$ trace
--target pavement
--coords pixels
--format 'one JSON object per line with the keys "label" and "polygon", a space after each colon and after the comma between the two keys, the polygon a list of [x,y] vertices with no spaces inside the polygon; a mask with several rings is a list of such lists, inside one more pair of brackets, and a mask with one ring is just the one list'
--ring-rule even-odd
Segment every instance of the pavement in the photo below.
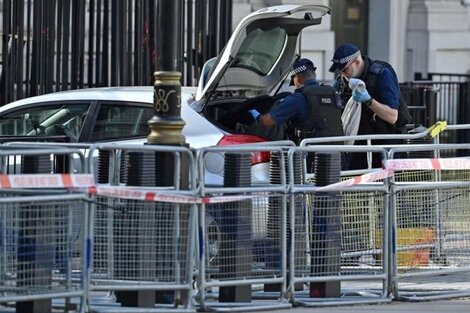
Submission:
{"label": "pavement", "polygon": [[[387,303],[377,304],[362,304],[320,307],[296,307],[285,309],[272,309],[254,310],[250,309],[244,310],[233,310],[233,312],[264,312],[287,313],[313,313],[317,312],[334,313],[356,312],[369,313],[375,312],[386,313],[393,313],[397,312],[406,313],[431,313],[435,312],[444,313],[470,313],[470,298],[462,298],[460,299],[437,300],[421,302],[415,302],[395,301]],[[146,310],[143,308],[134,309],[130,308],[125,309],[117,307],[107,309],[103,308],[99,309],[95,307],[92,313],[130,313],[157,312],[153,310]],[[162,312],[173,312],[170,309]],[[229,312],[232,310],[228,309],[223,312]],[[157,310],[162,313],[161,309]]]}
{"label": "pavement", "polygon": [[[352,304],[337,306],[296,307],[283,309],[248,310],[238,310],[235,312],[260,312],[295,313],[313,313],[317,312],[334,313],[356,312],[367,313],[377,312],[384,313],[393,313],[397,312],[406,313],[431,313],[435,312],[444,313],[470,313],[470,297],[468,298],[437,300],[416,302],[398,301],[376,304]],[[226,313],[231,310],[225,310]]]}
{"label": "pavement", "polygon": [[[428,277],[403,277],[400,281],[400,300],[391,301],[379,298],[382,293],[381,282],[357,281],[348,281],[341,284],[342,297],[328,299],[328,302],[319,298],[313,299],[307,297],[308,293],[306,289],[296,292],[295,301],[309,303],[316,301],[313,306],[299,306],[287,308],[288,304],[281,308],[282,304],[276,301],[276,297],[271,297],[277,293],[260,293],[253,289],[253,300],[245,310],[239,303],[218,303],[216,293],[207,295],[207,304],[213,308],[218,308],[225,312],[267,312],[290,313],[314,313],[318,312],[327,313],[361,312],[366,313],[378,312],[383,313],[401,312],[412,313],[470,313],[470,271],[463,271],[446,274],[438,274]],[[113,295],[104,291],[93,291],[91,295],[91,313],[124,313],[183,312],[168,306],[162,309],[161,304],[154,309],[123,307],[116,303]],[[0,305],[0,313],[11,313],[15,312],[13,307],[4,307]],[[364,304],[364,301],[376,302],[372,304]],[[56,307],[62,307],[64,303],[60,302]]]}
{"label": "pavement", "polygon": [[303,307],[305,308],[298,307],[290,309],[280,310],[276,310],[276,312],[283,313],[311,313],[320,312],[333,313],[356,312],[362,312],[367,313],[371,312],[390,313],[394,312],[413,313],[419,313],[417,312],[428,313],[436,312],[443,313],[470,313],[470,298],[461,298],[463,299],[439,300],[435,300],[423,302],[414,302],[394,301],[390,303],[357,305],[351,305],[331,307]]}
{"label": "pavement", "polygon": [[[400,293],[401,299],[392,301],[386,300],[379,303],[370,304],[350,303],[352,301],[364,300],[380,301],[381,287],[381,283],[374,284],[370,282],[344,282],[342,285],[343,296],[333,300],[327,306],[324,302],[320,304],[316,301],[315,306],[304,307],[300,306],[277,310],[267,309],[262,312],[296,313],[319,312],[331,313],[350,312],[362,312],[367,313],[376,312],[385,313],[392,312],[431,313],[435,312],[444,313],[470,313],[470,270],[465,272],[419,277],[403,277],[400,281]],[[307,294],[300,291],[296,298],[300,303]],[[254,310],[240,311],[243,312],[253,312]],[[308,303],[309,299],[304,302]]]}
{"label": "pavement", "polygon": [[[299,306],[288,308],[273,307],[275,300],[264,302],[259,299],[254,299],[250,305],[258,305],[265,304],[272,308],[262,308],[258,307],[258,309],[248,308],[246,310],[242,309],[237,305],[224,304],[220,305],[215,304],[212,308],[219,308],[221,312],[264,312],[287,313],[313,313],[318,312],[333,313],[356,312],[370,313],[374,312],[387,313],[397,312],[408,313],[431,313],[435,312],[444,313],[470,313],[470,296],[459,298],[441,298],[437,297],[435,300],[423,301],[404,300],[396,301],[391,301],[373,304],[353,304],[329,305],[321,304],[321,306],[313,306],[305,307]],[[92,301],[92,313],[135,313],[168,312],[179,312],[170,307],[166,310],[160,305],[158,309],[132,308],[128,307],[124,308],[117,304],[109,306],[103,303]],[[346,296],[335,303],[350,300]],[[461,289],[460,291],[470,294],[470,289],[465,290]],[[358,296],[349,298],[357,300]],[[104,296],[108,293],[101,293],[100,296]],[[5,312],[0,309],[1,313]],[[299,297],[298,300],[303,300]],[[214,312],[212,310],[207,312]]]}

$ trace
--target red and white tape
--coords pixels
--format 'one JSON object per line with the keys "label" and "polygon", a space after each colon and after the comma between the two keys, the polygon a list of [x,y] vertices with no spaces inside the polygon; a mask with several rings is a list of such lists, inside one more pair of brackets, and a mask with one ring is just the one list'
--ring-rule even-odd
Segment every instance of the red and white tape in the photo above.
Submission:
{"label": "red and white tape", "polygon": [[464,158],[448,158],[438,159],[435,158],[431,159],[400,159],[386,160],[384,163],[385,168],[390,169],[403,171],[404,170],[457,170],[470,169],[470,159]]}
{"label": "red and white tape", "polygon": [[350,179],[319,188],[316,191],[325,191],[352,186],[364,183],[371,182],[387,178],[393,176],[395,171],[424,170],[459,170],[470,169],[470,159],[464,158],[448,158],[438,159],[435,158],[431,159],[401,159],[385,160],[384,165],[385,169],[370,173],[354,177]]}
{"label": "red and white tape", "polygon": [[187,195],[166,193],[160,192],[159,193],[155,192],[147,191],[133,187],[107,186],[93,186],[88,189],[89,193],[91,194],[110,197],[117,198],[136,200],[155,202],[185,203],[197,203],[201,201],[198,197]]}
{"label": "red and white tape", "polygon": [[198,204],[205,203],[203,204],[224,203],[257,198],[257,196],[252,195],[230,196],[202,197],[180,194],[176,194],[169,192],[159,192],[147,191],[133,187],[105,186],[95,186],[88,189],[90,194],[118,198],[135,200],[155,202],[181,203],[192,204]]}
{"label": "red and white tape", "polygon": [[90,194],[127,199],[156,202],[181,203],[202,203],[207,204],[239,201],[256,198],[258,196],[250,195],[236,195],[209,197],[202,197],[180,194],[176,194],[169,192],[157,192],[140,189],[134,187],[108,186],[95,186],[94,176],[89,174],[18,174],[16,175],[0,175],[0,189],[22,189],[26,188],[30,189],[49,188],[87,188]]}
{"label": "red and white tape", "polygon": [[347,187],[357,185],[364,183],[373,182],[379,180],[384,179],[393,175],[395,170],[389,169],[380,170],[362,175],[353,177],[353,178],[336,183],[316,189],[316,191],[329,191],[335,189]]}
{"label": "red and white tape", "polygon": [[19,175],[0,175],[0,188],[4,189],[25,188],[86,188],[94,185],[95,183],[93,175],[89,174],[23,174]]}
{"label": "red and white tape", "polygon": [[[89,193],[97,195],[136,200],[158,202],[181,203],[202,203],[207,204],[239,201],[257,198],[257,195],[236,195],[209,197],[203,197],[165,192],[157,192],[139,189],[134,187],[108,186],[95,186],[94,176],[90,174],[23,174],[19,175],[0,175],[0,189],[28,188],[88,188]],[[384,162],[385,169],[379,170],[326,186],[317,188],[316,191],[328,191],[355,185],[377,181],[393,176],[395,171],[418,170],[457,170],[470,169],[470,159],[466,158],[450,158],[448,159],[400,159],[388,160]]]}

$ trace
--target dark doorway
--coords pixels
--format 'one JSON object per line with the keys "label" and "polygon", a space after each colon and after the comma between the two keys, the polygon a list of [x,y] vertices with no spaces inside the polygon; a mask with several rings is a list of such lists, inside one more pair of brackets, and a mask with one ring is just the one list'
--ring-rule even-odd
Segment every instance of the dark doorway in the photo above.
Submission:
{"label": "dark doorway", "polygon": [[331,15],[332,25],[332,29],[335,33],[335,47],[346,42],[353,43],[358,46],[363,53],[367,54],[368,40],[368,8],[369,0],[333,0],[329,2],[332,9]]}

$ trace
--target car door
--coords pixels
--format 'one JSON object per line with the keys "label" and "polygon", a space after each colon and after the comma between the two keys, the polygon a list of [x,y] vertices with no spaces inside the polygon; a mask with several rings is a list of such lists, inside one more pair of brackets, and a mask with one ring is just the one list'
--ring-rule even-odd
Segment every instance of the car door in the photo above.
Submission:
{"label": "car door", "polygon": [[64,136],[68,137],[70,142],[79,142],[86,122],[91,105],[91,101],[66,101],[62,102],[47,102],[30,105],[26,105],[6,111],[0,117],[0,136],[4,137],[11,136],[34,136],[43,137]]}
{"label": "car door", "polygon": [[153,105],[146,103],[141,103],[121,101],[103,101],[99,103],[97,111],[95,114],[96,118],[90,134],[89,135],[89,142],[112,141],[142,137],[146,137],[150,132],[148,122],[152,117],[154,113]]}

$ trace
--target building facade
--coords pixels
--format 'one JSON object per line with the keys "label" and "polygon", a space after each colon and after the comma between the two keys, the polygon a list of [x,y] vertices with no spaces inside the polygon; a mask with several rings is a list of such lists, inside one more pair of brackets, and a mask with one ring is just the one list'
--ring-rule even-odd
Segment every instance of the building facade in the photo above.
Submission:
{"label": "building facade", "polygon": [[426,76],[428,72],[470,74],[470,0],[349,0],[345,1],[335,0],[278,0],[234,0],[233,21],[235,25],[244,16],[250,12],[266,6],[291,3],[302,4],[316,4],[327,5],[332,8],[331,15],[324,18],[322,25],[305,30],[299,48],[301,55],[312,59],[319,69],[318,75],[322,79],[332,79],[332,74],[327,72],[335,47],[343,42],[352,42],[358,45],[363,52],[376,59],[381,59],[390,63],[395,67],[400,81],[409,81],[414,79],[415,72]]}
{"label": "building facade", "polygon": [[[345,42],[352,42],[372,58],[387,61],[393,65],[401,82],[414,80],[416,74],[426,77],[428,73],[470,74],[470,0],[226,0],[222,1],[204,0],[183,0],[179,1],[155,0],[123,1],[106,0],[100,1],[80,0],[68,1],[24,0],[0,1],[0,106],[21,98],[63,90],[103,86],[147,85],[152,83],[153,72],[159,68],[159,64],[177,64],[175,69],[183,73],[183,85],[196,85],[204,62],[220,53],[234,28],[243,17],[260,8],[282,4],[317,4],[331,6],[331,14],[324,17],[322,24],[304,30],[298,48],[299,54],[313,60],[316,65],[319,79],[330,80],[334,78],[328,71],[336,46]],[[163,60],[163,52],[170,43],[172,47],[176,44],[175,53],[166,53],[171,62]],[[174,4],[175,13],[167,8],[168,3]],[[179,26],[168,31],[167,25]]]}

